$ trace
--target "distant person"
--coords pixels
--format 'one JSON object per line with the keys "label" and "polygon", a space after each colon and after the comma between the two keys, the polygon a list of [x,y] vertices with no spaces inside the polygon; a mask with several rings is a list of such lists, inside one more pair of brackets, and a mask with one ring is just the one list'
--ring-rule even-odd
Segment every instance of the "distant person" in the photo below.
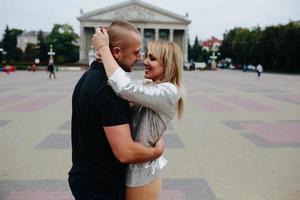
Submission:
{"label": "distant person", "polygon": [[192,59],[191,61],[190,70],[195,70],[195,63]]}
{"label": "distant person", "polygon": [[256,68],[257,75],[258,79],[260,77],[262,72],[263,72],[263,68],[261,64],[259,64]]}
{"label": "distant person", "polygon": [[36,70],[36,64],[34,62],[31,67],[31,71],[35,72]]}
{"label": "distant person", "polygon": [[51,75],[53,74],[53,75],[56,80],[56,76],[54,70],[54,66],[52,62],[49,62],[48,69],[49,75],[49,79],[51,79]]}
{"label": "distant person", "polygon": [[247,68],[248,69],[246,64],[244,64],[243,67],[243,71],[246,72],[247,72]]}

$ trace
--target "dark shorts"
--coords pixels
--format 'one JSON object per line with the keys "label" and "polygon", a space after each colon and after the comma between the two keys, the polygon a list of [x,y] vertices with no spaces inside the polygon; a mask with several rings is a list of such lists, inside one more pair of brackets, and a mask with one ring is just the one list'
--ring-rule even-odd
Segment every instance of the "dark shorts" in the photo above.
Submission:
{"label": "dark shorts", "polygon": [[95,185],[92,186],[86,183],[78,184],[77,184],[72,181],[71,182],[69,177],[69,184],[71,191],[73,195],[76,200],[124,200],[125,198],[125,186],[121,186],[117,188],[109,188],[111,189],[106,188],[102,190],[102,189],[101,185],[95,187]]}

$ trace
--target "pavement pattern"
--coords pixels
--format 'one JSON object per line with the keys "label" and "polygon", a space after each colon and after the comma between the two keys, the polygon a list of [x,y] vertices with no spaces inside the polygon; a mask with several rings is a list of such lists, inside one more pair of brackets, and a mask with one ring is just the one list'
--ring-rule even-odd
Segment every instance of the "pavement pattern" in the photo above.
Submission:
{"label": "pavement pattern", "polygon": [[[163,173],[163,182],[161,200],[300,200],[300,76],[272,74],[264,73],[260,78],[256,78],[256,73],[225,70],[215,71],[184,71],[184,80],[186,92],[184,118],[180,121],[174,120],[165,133],[165,155],[169,162]],[[73,200],[67,181],[67,174],[71,165],[71,146],[70,135],[71,99],[73,88],[84,71],[63,71],[57,72],[57,79],[49,79],[46,72],[36,72],[18,71],[10,74],[0,73],[0,200]],[[143,78],[143,70],[131,72],[134,78],[139,79]]]}

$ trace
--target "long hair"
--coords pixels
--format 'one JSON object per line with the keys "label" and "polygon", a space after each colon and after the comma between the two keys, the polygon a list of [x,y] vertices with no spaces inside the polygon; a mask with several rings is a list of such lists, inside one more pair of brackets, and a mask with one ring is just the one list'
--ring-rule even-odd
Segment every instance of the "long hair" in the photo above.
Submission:
{"label": "long hair", "polygon": [[184,102],[183,98],[184,94],[184,90],[182,80],[182,74],[183,62],[181,50],[177,44],[173,42],[163,41],[150,41],[148,44],[148,49],[150,50],[154,57],[156,57],[161,64],[163,65],[164,69],[164,77],[162,81],[163,82],[169,82],[174,84],[182,94],[180,99],[178,103],[177,112],[178,119],[181,119],[183,113],[184,107]]}

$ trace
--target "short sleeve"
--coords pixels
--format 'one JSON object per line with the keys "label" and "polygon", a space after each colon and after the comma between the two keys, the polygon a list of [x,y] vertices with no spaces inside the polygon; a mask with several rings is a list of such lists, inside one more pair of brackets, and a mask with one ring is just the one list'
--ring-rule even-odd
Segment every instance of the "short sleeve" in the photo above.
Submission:
{"label": "short sleeve", "polygon": [[110,87],[106,85],[106,86],[101,89],[101,90],[97,91],[95,100],[96,102],[96,109],[99,114],[100,118],[100,122],[102,123],[102,126],[114,126],[124,124],[126,124],[130,122],[130,111],[129,107],[128,102],[118,97]]}

